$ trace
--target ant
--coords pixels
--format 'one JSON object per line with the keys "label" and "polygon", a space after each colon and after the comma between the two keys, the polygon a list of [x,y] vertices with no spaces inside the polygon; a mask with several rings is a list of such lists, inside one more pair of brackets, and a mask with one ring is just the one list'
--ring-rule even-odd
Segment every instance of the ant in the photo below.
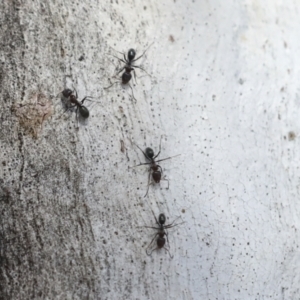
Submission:
{"label": "ant", "polygon": [[[166,230],[167,229],[177,226],[184,223],[185,222],[174,224],[174,222],[179,218],[177,218],[171,223],[167,225],[164,225],[166,221],[166,216],[162,213],[159,214],[158,219],[157,219],[152,210],[152,213],[155,219],[158,226],[159,227],[143,226],[146,228],[156,229],[158,231],[157,232],[150,243],[146,249],[146,254],[151,257],[152,252],[158,249],[162,248],[166,249],[170,256],[170,258],[173,258],[169,250],[170,246],[168,238],[168,234]],[[151,250],[152,247],[151,247],[156,237],[157,237],[156,242],[157,247]],[[164,236],[166,236],[168,244],[169,244],[169,248],[165,247],[166,240]]]}
{"label": "ant", "polygon": [[155,161],[155,160],[159,155],[161,151],[161,139],[160,142],[159,150],[158,154],[154,156],[154,152],[152,148],[148,147],[145,149],[145,153],[136,143],[136,145],[142,152],[146,158],[146,159],[150,161],[146,163],[137,164],[139,165],[133,166],[135,167],[143,165],[150,165],[149,172],[148,181],[148,185],[146,193],[144,197],[146,197],[148,193],[149,189],[149,186],[154,182],[151,182],[151,176],[152,174],[152,178],[155,183],[159,183],[162,180],[168,181],[168,188],[166,189],[169,189],[169,180],[164,178],[163,180],[161,177],[163,172],[161,166],[156,163],[181,155],[180,154],[170,157],[162,159]]}
{"label": "ant", "polygon": [[67,88],[66,89],[62,91],[62,95],[66,98],[69,98],[69,101],[74,105],[68,108],[67,108],[65,112],[76,106],[76,117],[77,115],[77,111],[79,111],[80,116],[85,119],[87,119],[89,116],[89,111],[83,104],[86,99],[87,101],[88,96],[87,96],[81,100],[81,102],[78,101],[78,95],[76,89],[74,88],[76,95],[74,95],[73,91]]}
{"label": "ant", "polygon": [[[135,58],[136,54],[136,52],[133,48],[129,49],[129,50],[127,54],[127,58],[126,58],[125,53],[118,52],[124,55],[124,59],[118,57],[113,55],[112,56],[116,58],[125,64],[117,73],[115,76],[122,72],[124,70],[125,70],[121,77],[121,80],[122,84],[128,84],[132,90],[132,94],[133,94],[133,90],[129,82],[130,81],[132,77],[131,73],[133,70],[135,79],[136,81],[136,76],[135,69],[133,68],[138,68],[142,70],[148,74],[150,76],[146,71],[145,69],[140,66],[133,65],[134,61],[135,62],[143,56],[152,44],[139,56],[140,57]],[[109,86],[103,89],[108,89],[112,86],[118,82],[114,82],[116,83],[113,83]],[[133,97],[135,99],[134,94]]]}

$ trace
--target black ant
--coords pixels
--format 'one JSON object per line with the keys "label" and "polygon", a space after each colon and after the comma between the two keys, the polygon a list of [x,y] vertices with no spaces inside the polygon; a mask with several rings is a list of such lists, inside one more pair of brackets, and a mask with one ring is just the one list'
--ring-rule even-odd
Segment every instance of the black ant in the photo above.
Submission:
{"label": "black ant", "polygon": [[67,108],[65,112],[75,107],[76,105],[76,114],[77,116],[77,111],[79,111],[80,116],[85,119],[87,119],[89,116],[89,111],[83,104],[86,99],[87,101],[88,96],[87,96],[81,100],[81,102],[78,101],[78,95],[76,90],[74,88],[76,95],[74,95],[73,91],[67,88],[68,89],[66,89],[62,91],[62,95],[66,98],[68,98],[71,103],[75,105],[72,106]]}
{"label": "black ant", "polygon": [[[125,70],[121,77],[122,84],[128,84],[132,91],[132,95],[133,93],[133,89],[129,83],[132,77],[131,73],[133,70],[135,79],[136,81],[136,76],[135,69],[133,68],[138,68],[142,70],[148,74],[150,76],[146,71],[145,69],[140,66],[133,65],[134,61],[135,62],[143,56],[151,45],[138,57],[136,58],[135,59],[136,53],[135,49],[130,48],[127,54],[127,59],[124,53],[118,52],[124,55],[124,59],[118,57],[113,55],[112,56],[116,58],[125,64],[117,73],[116,76],[120,73],[124,70]],[[119,82],[114,82],[116,83],[113,83],[109,86],[103,89],[108,89],[112,86]],[[133,96],[135,99],[134,94]]]}
{"label": "black ant", "polygon": [[[164,236],[166,236],[169,247],[170,247],[169,241],[168,238],[168,234],[166,230],[167,229],[177,226],[184,223],[185,222],[174,224],[174,222],[179,218],[177,218],[171,223],[167,225],[164,225],[166,221],[166,217],[163,213],[159,214],[158,219],[158,221],[152,210],[152,212],[154,217],[158,226],[159,227],[143,226],[146,228],[156,229],[158,231],[155,235],[150,243],[146,249],[146,254],[150,256],[151,255],[153,251],[163,248],[166,249],[170,256],[170,258],[174,258],[173,257],[170,253],[169,248],[165,247],[166,240]],[[150,249],[153,247],[151,247],[156,237],[157,237],[156,242],[156,248]]]}
{"label": "black ant", "polygon": [[141,150],[144,155],[149,161],[148,163],[142,163],[135,166],[134,167],[143,165],[147,165],[150,164],[148,180],[148,184],[147,191],[144,197],[146,197],[148,193],[149,189],[149,186],[154,182],[151,182],[151,176],[152,174],[152,178],[155,183],[159,183],[162,180],[168,181],[168,188],[166,189],[169,189],[169,180],[164,178],[163,180],[161,177],[163,172],[161,166],[156,163],[181,155],[180,154],[170,157],[162,159],[155,161],[155,160],[159,155],[161,151],[161,139],[160,142],[159,150],[158,154],[154,156],[154,152],[152,148],[148,147],[145,149],[145,153],[136,143],[136,146]]}

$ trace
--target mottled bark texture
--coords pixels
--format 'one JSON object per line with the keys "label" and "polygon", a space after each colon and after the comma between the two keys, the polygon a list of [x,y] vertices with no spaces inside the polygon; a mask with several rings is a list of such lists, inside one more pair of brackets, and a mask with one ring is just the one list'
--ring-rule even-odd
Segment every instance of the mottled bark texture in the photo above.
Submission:
{"label": "mottled bark texture", "polygon": [[[299,273],[300,166],[299,135],[299,57],[300,43],[299,2],[294,0],[240,1],[136,1],[2,0],[0,6],[0,118],[0,299],[280,299],[296,299],[300,298]],[[146,161],[136,144],[143,148],[150,146],[157,153],[162,135],[161,159],[180,154],[182,155],[161,162],[163,174],[171,182],[168,190],[166,181],[150,186],[148,196],[143,198],[147,188],[148,166],[129,168]],[[137,78],[130,81],[135,100],[130,87],[122,86],[114,76],[123,63],[114,58],[134,47],[139,55],[153,42],[139,62],[150,75],[136,68]],[[168,235],[171,258],[163,248],[147,256],[146,249],[156,231],[142,226],[156,226],[151,210],[157,215],[164,213],[168,224],[178,217],[178,222],[186,222],[170,229]],[[75,110],[66,111],[60,93],[64,88],[75,88],[80,100],[89,95],[95,100],[84,103],[91,113],[88,121],[77,120]],[[116,81],[110,89],[103,89]]]}

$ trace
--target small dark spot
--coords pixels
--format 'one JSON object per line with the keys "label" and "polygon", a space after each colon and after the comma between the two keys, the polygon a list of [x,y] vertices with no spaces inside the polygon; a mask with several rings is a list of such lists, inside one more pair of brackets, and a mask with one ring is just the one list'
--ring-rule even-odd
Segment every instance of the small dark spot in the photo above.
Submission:
{"label": "small dark spot", "polygon": [[169,37],[169,41],[171,41],[173,43],[175,40],[173,36],[174,35],[170,35]]}
{"label": "small dark spot", "polygon": [[115,233],[114,231],[115,235],[119,235],[118,234],[117,230]]}
{"label": "small dark spot", "polygon": [[2,163],[3,166],[6,166],[6,162],[4,160]]}
{"label": "small dark spot", "polygon": [[185,209],[182,209],[182,213],[185,213]]}
{"label": "small dark spot", "polygon": [[123,140],[120,140],[121,146],[121,147],[120,149],[123,154],[125,151],[125,145]]}
{"label": "small dark spot", "polygon": [[103,240],[103,244],[106,244],[107,243],[105,239]]}
{"label": "small dark spot", "polygon": [[209,246],[210,245],[207,241],[206,245]]}
{"label": "small dark spot", "polygon": [[79,61],[83,61],[84,60],[84,56],[82,54],[79,59]]}
{"label": "small dark spot", "polygon": [[291,141],[295,140],[296,136],[297,135],[293,132],[291,130],[288,134],[288,138],[290,142]]}
{"label": "small dark spot", "polygon": [[244,81],[241,77],[238,82],[239,82],[239,84],[243,85],[244,83]]}
{"label": "small dark spot", "polygon": [[148,7],[144,6],[144,10],[148,9],[146,8]]}
{"label": "small dark spot", "polygon": [[60,48],[61,52],[60,50],[61,54],[61,57],[64,57],[65,55],[65,51],[63,47],[61,45],[61,50]]}

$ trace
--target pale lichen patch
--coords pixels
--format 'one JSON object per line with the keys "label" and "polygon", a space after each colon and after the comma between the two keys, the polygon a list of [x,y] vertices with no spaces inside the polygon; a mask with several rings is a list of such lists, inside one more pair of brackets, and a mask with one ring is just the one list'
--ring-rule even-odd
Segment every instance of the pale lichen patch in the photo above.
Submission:
{"label": "pale lichen patch", "polygon": [[40,93],[32,93],[27,102],[23,103],[17,103],[12,106],[12,110],[18,118],[20,124],[24,129],[26,134],[30,134],[33,138],[37,138],[42,129],[43,122],[51,116],[53,112],[53,107],[52,103],[44,94]]}

